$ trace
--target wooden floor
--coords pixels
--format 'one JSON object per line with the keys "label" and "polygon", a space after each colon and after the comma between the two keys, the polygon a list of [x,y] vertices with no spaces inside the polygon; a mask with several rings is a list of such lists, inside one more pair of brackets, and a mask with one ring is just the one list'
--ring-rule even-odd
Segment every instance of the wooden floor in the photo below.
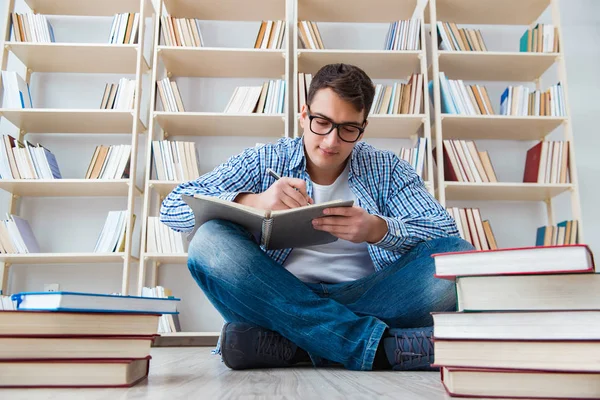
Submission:
{"label": "wooden floor", "polygon": [[424,400],[451,399],[444,392],[437,372],[398,372],[394,371],[378,372],[349,371],[341,368],[317,369],[310,367],[244,371],[232,371],[222,363],[220,357],[210,354],[211,347],[167,347],[165,348],[152,348],[152,357],[148,379],[129,389],[36,389],[22,390],[10,389],[0,390],[0,398],[14,400],[54,399],[59,400],[79,399],[92,400],[155,399],[259,399],[271,398],[284,399],[376,399],[380,400],[391,399]]}

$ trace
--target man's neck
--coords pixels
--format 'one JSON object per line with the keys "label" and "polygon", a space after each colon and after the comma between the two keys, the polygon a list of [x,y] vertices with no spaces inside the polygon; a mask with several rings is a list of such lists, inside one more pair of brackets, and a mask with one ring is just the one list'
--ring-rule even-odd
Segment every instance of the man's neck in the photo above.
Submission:
{"label": "man's neck", "polygon": [[307,171],[310,177],[312,182],[321,185],[330,185],[334,183],[344,170],[348,162],[350,162],[349,159],[341,165],[336,169],[327,170],[319,169],[307,158]]}

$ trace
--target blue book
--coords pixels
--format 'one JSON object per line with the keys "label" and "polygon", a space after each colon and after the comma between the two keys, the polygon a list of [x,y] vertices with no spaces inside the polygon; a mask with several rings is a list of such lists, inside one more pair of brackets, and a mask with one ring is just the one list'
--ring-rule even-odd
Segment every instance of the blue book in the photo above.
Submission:
{"label": "blue book", "polygon": [[144,297],[112,294],[102,294],[78,292],[58,291],[60,292],[23,292],[14,294],[10,297],[16,302],[16,309],[23,311],[52,311],[75,312],[130,313],[163,314],[177,314],[177,303],[181,300],[173,297],[165,298]]}

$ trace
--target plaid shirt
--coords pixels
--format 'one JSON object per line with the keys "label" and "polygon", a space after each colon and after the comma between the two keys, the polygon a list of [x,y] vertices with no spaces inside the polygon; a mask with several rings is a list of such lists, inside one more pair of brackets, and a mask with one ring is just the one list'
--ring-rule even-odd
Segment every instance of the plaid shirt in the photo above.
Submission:
{"label": "plaid shirt", "polygon": [[[364,142],[358,142],[351,154],[349,178],[349,186],[357,198],[357,204],[368,212],[385,219],[389,230],[379,242],[367,246],[376,270],[380,270],[393,263],[422,240],[459,235],[455,222],[426,189],[422,180],[410,165],[389,151],[379,150]],[[281,176],[300,178],[307,182],[307,194],[312,197],[312,184],[306,168],[303,142],[301,138],[281,138],[275,143],[249,148],[195,180],[180,184],[163,200],[160,212],[160,221],[178,232],[191,232],[194,227],[194,216],[189,206],[181,200],[181,194],[192,195],[198,193],[232,201],[240,193],[260,193],[266,191],[275,180],[265,170],[270,167]],[[265,250],[267,254],[282,265],[292,249]]]}

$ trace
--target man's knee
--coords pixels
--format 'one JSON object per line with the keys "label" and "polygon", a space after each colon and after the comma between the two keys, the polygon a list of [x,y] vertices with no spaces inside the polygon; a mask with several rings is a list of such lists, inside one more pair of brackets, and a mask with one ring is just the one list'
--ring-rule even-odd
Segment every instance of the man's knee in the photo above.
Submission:
{"label": "man's knee", "polygon": [[434,239],[425,242],[427,247],[434,253],[442,253],[453,252],[468,251],[475,250],[475,247],[469,242],[465,240],[458,236],[447,237]]}

